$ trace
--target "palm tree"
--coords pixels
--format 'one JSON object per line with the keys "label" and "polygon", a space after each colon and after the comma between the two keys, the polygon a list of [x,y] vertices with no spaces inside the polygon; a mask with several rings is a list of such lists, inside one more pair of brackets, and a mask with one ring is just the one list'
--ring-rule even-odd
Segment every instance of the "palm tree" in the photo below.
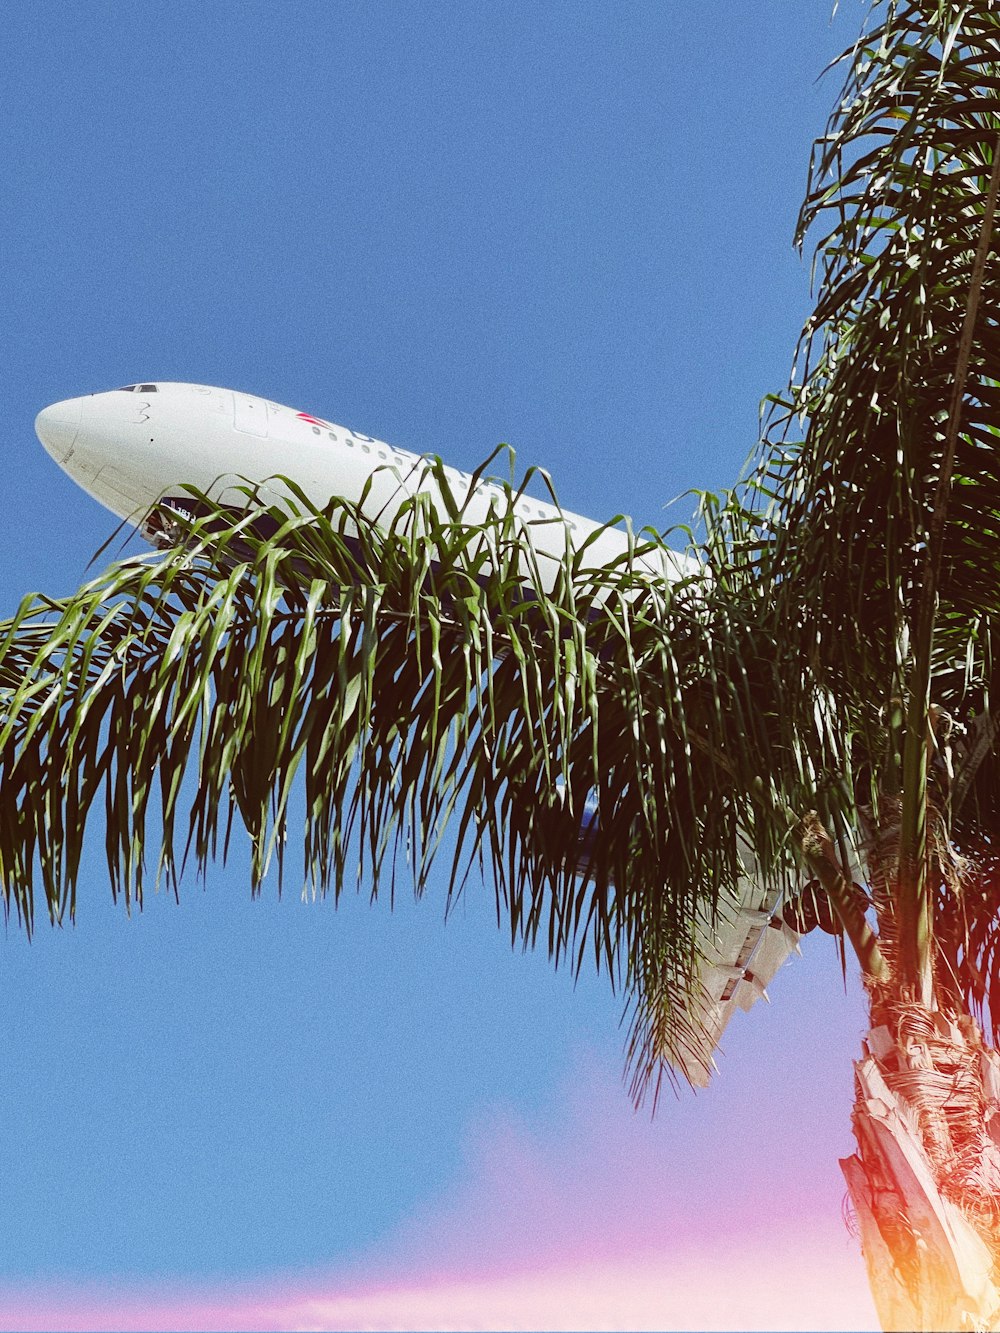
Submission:
{"label": "palm tree", "polygon": [[1000,266],[994,242],[1000,163],[1000,11],[988,0],[875,0],[872,30],[842,57],[847,81],[813,159],[798,239],[817,232],[817,297],[790,388],[771,400],[763,443],[736,492],[701,496],[677,579],[650,575],[666,537],[644,531],[615,565],[595,568],[570,544],[553,583],[535,570],[512,490],[486,523],[470,524],[435,464],[444,505],[417,491],[384,529],[341,500],[318,509],[300,492],[286,510],[207,511],[166,550],[118,564],[63,602],[32,596],[0,630],[0,879],[8,908],[31,930],[39,885],[52,921],[71,919],[88,817],[103,806],[111,890],[139,903],[151,877],[175,888],[186,859],[202,870],[246,828],[256,889],[273,861],[282,876],[292,820],[304,823],[304,882],[335,896],[360,873],[374,892],[406,867],[419,894],[449,825],[456,833],[447,876],[454,894],[477,862],[490,869],[511,939],[545,946],[552,958],[606,970],[631,1007],[628,1065],[637,1100],[678,1069],[695,1079],[710,1063],[703,981],[715,938],[752,876],[776,926],[798,935],[822,918],[859,963],[872,1024],[857,1070],[856,1155],[843,1163],[880,1317],[887,1328],[1000,1328],[1000,946],[1000,721],[994,700],[1000,683]]}

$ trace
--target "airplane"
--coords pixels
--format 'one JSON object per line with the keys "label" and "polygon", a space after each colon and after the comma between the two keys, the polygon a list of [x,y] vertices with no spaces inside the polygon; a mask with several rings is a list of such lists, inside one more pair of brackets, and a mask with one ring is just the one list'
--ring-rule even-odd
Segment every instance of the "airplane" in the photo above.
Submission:
{"label": "airplane", "polygon": [[[162,505],[189,513],[193,498],[183,488],[193,486],[220,503],[242,508],[250,502],[246,484],[256,487],[257,503],[270,506],[287,497],[278,476],[289,477],[319,508],[335,496],[360,505],[375,523],[389,523],[414,487],[441,494],[425,458],[317,416],[237,391],[192,383],[144,382],[57,402],[39,412],[34,425],[40,442],[63,471],[111,512],[135,525],[153,545],[167,544],[170,535],[162,526]],[[691,1018],[698,1037],[672,1061],[695,1084],[705,1086],[715,1065],[713,1054],[735,1009],[747,1010],[761,997],[780,966],[797,947],[801,935],[780,915],[777,892],[765,892],[748,872],[737,902],[722,909],[702,930],[701,994],[693,999]],[[549,590],[568,552],[582,548],[587,567],[599,568],[623,557],[633,540],[628,531],[604,526],[522,493],[514,504],[536,570]],[[505,493],[493,482],[446,466],[445,475],[469,522],[482,522]],[[665,551],[636,557],[654,577],[677,580],[688,567],[685,557]],[[581,823],[577,872],[583,875],[597,826],[597,806],[589,802]]]}
{"label": "airplane", "polygon": [[[51,457],[85,490],[114,513],[142,528],[155,505],[184,510],[193,504],[181,485],[193,486],[220,503],[240,508],[247,505],[246,484],[258,487],[259,504],[270,505],[289,497],[277,474],[292,479],[319,508],[333,496],[363,504],[366,515],[387,526],[414,488],[439,493],[425,458],[306,413],[242,393],[195,384],[145,383],[66,400],[43,409],[35,420],[36,433]],[[600,568],[627,553],[629,535],[523,494],[514,506],[546,591],[550,591],[568,548],[586,547],[586,567]],[[446,466],[444,475],[470,523],[481,523],[504,492],[486,478],[470,490],[471,478],[467,473]],[[684,569],[684,558],[665,551],[659,566],[648,554],[641,557],[651,575],[676,581]],[[155,544],[160,534],[150,528],[143,534]]]}

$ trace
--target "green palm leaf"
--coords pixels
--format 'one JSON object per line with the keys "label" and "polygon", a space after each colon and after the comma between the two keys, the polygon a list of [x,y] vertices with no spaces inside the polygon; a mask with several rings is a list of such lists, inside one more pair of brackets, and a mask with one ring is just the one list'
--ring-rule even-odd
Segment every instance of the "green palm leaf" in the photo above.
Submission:
{"label": "green palm leaf", "polygon": [[[30,598],[0,631],[0,768],[6,796],[0,821],[0,875],[6,899],[30,930],[37,883],[53,921],[72,918],[86,830],[95,812],[105,813],[107,863],[114,893],[139,904],[152,879],[175,888],[185,856],[199,870],[230,853],[236,826],[249,832],[251,881],[256,890],[273,861],[280,881],[291,814],[302,821],[306,888],[337,895],[363,878],[374,896],[407,860],[414,890],[422,894],[448,824],[455,834],[446,879],[453,895],[479,860],[493,869],[498,907],[514,942],[543,944],[555,961],[604,968],[636,1005],[632,1047],[639,1089],[662,1062],[697,1040],[688,1021],[704,935],[719,904],[737,899],[752,861],[768,884],[782,885],[795,864],[787,822],[774,816],[816,791],[816,758],[803,744],[774,647],[779,640],[759,605],[751,570],[712,570],[736,511],[705,506],[710,540],[673,583],[651,575],[650,559],[664,561],[662,539],[645,532],[612,567],[588,568],[588,547],[567,553],[547,593],[510,493],[485,524],[469,525],[459,505],[443,515],[418,494],[383,531],[346,503],[317,510],[288,482],[297,502],[288,511],[208,512],[186,529],[182,547],[117,565],[62,603]],[[578,867],[579,825],[587,796],[597,797],[600,825],[584,874]]]}
{"label": "green palm leaf", "polygon": [[[882,23],[847,56],[850,71],[839,103],[815,152],[798,238],[817,227],[818,302],[800,343],[800,381],[772,404],[768,443],[754,483],[773,507],[774,565],[782,599],[805,655],[857,735],[855,763],[867,773],[871,810],[900,791],[898,908],[903,972],[929,986],[932,932],[927,803],[932,784],[927,736],[933,709],[944,709],[964,727],[989,712],[995,626],[1000,609],[1000,380],[1000,267],[993,239],[1000,170],[1000,15],[992,5],[923,3],[877,5]],[[970,772],[962,781],[964,817],[992,806]],[[982,774],[997,772],[993,755]]]}

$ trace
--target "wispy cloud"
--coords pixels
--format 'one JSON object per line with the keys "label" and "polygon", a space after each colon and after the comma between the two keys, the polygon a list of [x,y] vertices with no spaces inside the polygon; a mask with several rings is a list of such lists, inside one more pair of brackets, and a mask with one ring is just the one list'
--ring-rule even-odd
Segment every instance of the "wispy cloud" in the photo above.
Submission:
{"label": "wispy cloud", "polygon": [[615,1075],[582,1063],[559,1098],[529,1124],[497,1109],[470,1128],[463,1167],[449,1189],[407,1218],[372,1252],[336,1272],[273,1276],[255,1283],[212,1288],[41,1289],[0,1292],[0,1329],[186,1330],[507,1329],[867,1329],[875,1323],[857,1248],[841,1220],[835,1162],[820,1158],[814,1124],[733,1142],[710,1099],[684,1100],[653,1122],[628,1110]]}
{"label": "wispy cloud", "polygon": [[276,1330],[431,1330],[435,1329],[632,1330],[827,1330],[872,1329],[875,1323],[864,1292],[858,1290],[851,1257],[845,1252],[830,1254],[822,1237],[798,1237],[795,1241],[760,1254],[650,1256],[641,1261],[576,1265],[476,1279],[412,1278],[392,1285],[351,1284],[321,1279],[293,1285],[275,1279],[254,1292],[246,1288],[213,1292],[101,1292],[94,1290],[9,1294],[0,1316],[0,1329],[30,1333],[36,1330],[187,1330],[210,1329],[269,1333]]}

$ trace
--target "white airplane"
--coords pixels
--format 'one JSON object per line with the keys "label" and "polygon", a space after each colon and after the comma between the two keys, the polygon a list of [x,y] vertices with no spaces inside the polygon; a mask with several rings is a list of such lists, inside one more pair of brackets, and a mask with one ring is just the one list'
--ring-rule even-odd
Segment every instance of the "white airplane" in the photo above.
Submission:
{"label": "white airplane", "polygon": [[[365,493],[364,511],[372,519],[387,525],[415,488],[439,494],[424,458],[312,415],[234,391],[185,383],[145,383],[63,401],[41,410],[34,425],[39,438],[56,462],[85,490],[115,514],[141,527],[154,504],[190,508],[193,502],[182,487],[190,484],[222,503],[242,508],[249,502],[240,487],[258,486],[261,504],[279,503],[286,494],[275,474],[291,478],[319,508],[335,495],[358,504]],[[568,548],[577,549],[587,541],[585,565],[603,567],[628,551],[629,535],[622,530],[601,530],[601,525],[524,494],[515,505],[544,584],[550,589]],[[470,476],[446,467],[448,483],[470,522],[481,522],[504,494],[499,487],[483,479],[470,493]],[[659,565],[645,558],[651,575],[676,580],[684,566],[684,558],[667,553]],[[143,533],[155,541],[155,531]]]}
{"label": "white airplane", "polygon": [[[224,504],[245,507],[247,482],[257,486],[260,504],[279,503],[286,494],[275,474],[290,478],[320,508],[334,496],[365,505],[363,510],[374,522],[389,523],[415,487],[440,496],[424,458],[308,413],[235,391],[193,383],[140,383],[58,402],[39,412],[34,427],[46,451],[75,482],[118,517],[133,522],[153,544],[164,534],[147,520],[158,504],[189,510],[193,499],[182,488],[192,486]],[[776,897],[747,876],[739,901],[704,929],[703,995],[695,1001],[692,1016],[700,1036],[689,1051],[678,1052],[675,1063],[694,1083],[705,1084],[714,1065],[712,1054],[735,1008],[750,1009],[801,937],[775,915]],[[631,535],[523,495],[515,504],[536,569],[549,588],[569,551],[584,547],[585,567],[600,568],[620,558],[628,551]],[[446,477],[470,522],[481,522],[505,493],[495,484],[447,467]],[[688,568],[685,557],[666,552],[639,558],[653,577],[674,581]],[[597,812],[590,809],[581,828],[580,865],[583,870]]]}

